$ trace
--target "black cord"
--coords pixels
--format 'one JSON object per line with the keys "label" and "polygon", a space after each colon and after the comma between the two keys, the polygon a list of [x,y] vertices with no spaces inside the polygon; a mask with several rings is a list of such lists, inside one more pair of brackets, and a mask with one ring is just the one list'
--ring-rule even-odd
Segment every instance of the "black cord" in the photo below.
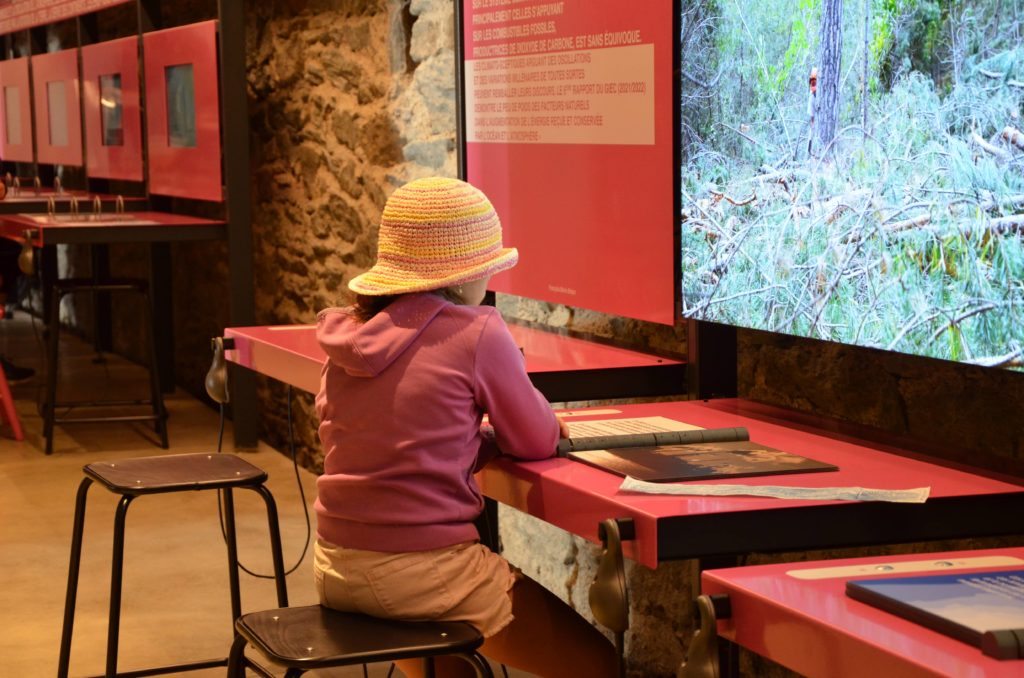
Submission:
{"label": "black cord", "polygon": [[[306,539],[302,552],[294,566],[286,570],[285,576],[292,574],[303,562],[311,542],[311,523],[307,504],[297,462],[292,417],[292,388],[288,385],[287,396],[287,421],[288,427],[289,449],[292,458],[294,472],[300,496],[306,523]],[[221,454],[222,450],[226,414],[224,404],[220,403],[220,408],[217,453]],[[217,490],[218,517],[223,539],[227,542],[226,528],[224,524],[222,504],[222,490]],[[264,579],[275,579],[274,574],[263,574],[252,571],[239,561],[238,565],[241,570],[254,577]]]}

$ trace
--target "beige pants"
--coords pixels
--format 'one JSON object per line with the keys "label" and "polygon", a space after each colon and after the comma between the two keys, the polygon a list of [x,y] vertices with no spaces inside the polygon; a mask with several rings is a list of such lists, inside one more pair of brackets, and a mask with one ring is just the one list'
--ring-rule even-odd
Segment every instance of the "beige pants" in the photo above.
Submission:
{"label": "beige pants", "polygon": [[465,621],[477,628],[484,637],[490,637],[505,628],[513,619],[510,591],[519,574],[503,558],[476,542],[468,542],[429,551],[392,553],[347,549],[318,539],[314,551],[314,578],[321,604],[334,609],[359,612],[377,617],[411,620]]}

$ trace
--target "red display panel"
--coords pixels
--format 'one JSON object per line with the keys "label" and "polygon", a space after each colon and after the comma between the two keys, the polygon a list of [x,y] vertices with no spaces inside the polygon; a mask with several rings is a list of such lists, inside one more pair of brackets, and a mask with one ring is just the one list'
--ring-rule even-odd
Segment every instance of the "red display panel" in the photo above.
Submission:
{"label": "red display panel", "polygon": [[675,318],[675,183],[673,117],[674,14],[671,0],[624,3],[618,0],[506,1],[463,1],[462,36],[464,48],[465,178],[488,194],[501,218],[507,245],[520,248],[520,265],[492,281],[493,290],[672,325]]}
{"label": "red display panel", "polygon": [[138,62],[138,41],[136,37],[129,37],[82,48],[82,82],[86,146],[86,165],[89,176],[142,182],[144,177],[143,168]]}
{"label": "red display panel", "polygon": [[28,58],[0,61],[0,160],[15,162],[33,162],[32,125]]}
{"label": "red display panel", "polygon": [[38,163],[81,166],[83,162],[80,101],[78,67],[78,50],[72,49],[32,57],[33,89],[36,117],[35,126],[37,150]]}
{"label": "red display panel", "polygon": [[149,159],[149,189],[151,193],[213,201],[223,201],[221,162],[220,117],[218,90],[217,21],[201,23],[145,34],[143,38]]}

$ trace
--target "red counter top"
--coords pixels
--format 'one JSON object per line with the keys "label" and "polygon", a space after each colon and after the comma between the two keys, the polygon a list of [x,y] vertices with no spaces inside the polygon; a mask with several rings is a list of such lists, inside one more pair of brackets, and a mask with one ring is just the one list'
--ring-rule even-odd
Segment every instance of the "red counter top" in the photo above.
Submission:
{"label": "red counter top", "polygon": [[632,517],[636,530],[636,540],[626,544],[627,555],[650,568],[665,560],[713,555],[903,541],[997,533],[1007,534],[1019,529],[1019,516],[1024,514],[1024,486],[908,457],[894,450],[803,427],[800,431],[769,419],[735,413],[718,401],[615,406],[616,414],[587,417],[585,409],[571,415],[575,418],[597,418],[663,416],[705,428],[744,426],[756,442],[838,466],[837,472],[797,474],[711,481],[737,484],[823,487],[854,486],[885,489],[932,488],[925,504],[897,504],[877,502],[808,501],[753,497],[662,496],[619,492],[620,477],[565,458],[528,463],[499,458],[480,474],[482,490],[492,498],[597,543],[597,523],[608,518]]}
{"label": "red counter top", "polygon": [[51,217],[45,214],[9,214],[0,216],[0,236],[23,243],[27,232],[33,245],[39,247],[55,244],[80,243],[157,242],[216,239],[223,238],[225,234],[225,222],[163,212],[145,211],[133,211],[127,214],[105,213],[94,219],[92,213],[84,212],[76,219],[73,215],[62,213]]}
{"label": "red counter top", "polygon": [[[225,336],[235,339],[235,350],[226,352],[228,360],[308,392],[316,392],[319,388],[320,372],[325,356],[315,340],[315,325],[283,325],[230,328],[225,329]],[[683,365],[678,361],[536,329],[510,324],[509,328],[524,353],[528,372],[532,375],[587,370],[606,370]],[[685,386],[680,382],[680,391]]]}
{"label": "red counter top", "polygon": [[[845,596],[846,580],[867,578],[863,575],[812,580],[796,579],[786,572],[844,565],[874,565],[931,559],[951,562],[961,558],[998,555],[1024,559],[1024,547],[978,551],[964,551],[765,565],[705,571],[702,575],[702,593],[728,594],[732,609],[731,619],[718,621],[720,635],[806,676],[899,678],[925,676],[956,676],[962,678],[1007,678],[1024,676],[1024,660],[997,660],[986,656],[977,648]],[[987,570],[1021,569],[1021,565],[1011,565]],[[904,573],[878,576],[909,576]]]}

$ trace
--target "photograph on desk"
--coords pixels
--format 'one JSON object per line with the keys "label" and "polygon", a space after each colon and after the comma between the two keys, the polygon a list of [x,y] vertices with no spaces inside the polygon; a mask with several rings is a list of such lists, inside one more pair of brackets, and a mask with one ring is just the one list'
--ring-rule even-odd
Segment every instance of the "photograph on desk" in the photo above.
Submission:
{"label": "photograph on desk", "polygon": [[1024,570],[1010,570],[847,581],[846,593],[850,597],[980,648],[984,654],[1000,659],[1024,659]]}
{"label": "photograph on desk", "polygon": [[558,443],[560,455],[616,474],[650,482],[673,482],[839,470],[835,466],[766,446],[749,440],[749,432],[743,427],[703,429],[662,417],[641,418],[569,423],[571,437]]}
{"label": "photograph on desk", "polygon": [[673,482],[839,470],[835,466],[749,441],[733,441],[659,446],[655,447],[633,447],[575,452],[569,453],[568,458],[618,474],[650,482]]}

